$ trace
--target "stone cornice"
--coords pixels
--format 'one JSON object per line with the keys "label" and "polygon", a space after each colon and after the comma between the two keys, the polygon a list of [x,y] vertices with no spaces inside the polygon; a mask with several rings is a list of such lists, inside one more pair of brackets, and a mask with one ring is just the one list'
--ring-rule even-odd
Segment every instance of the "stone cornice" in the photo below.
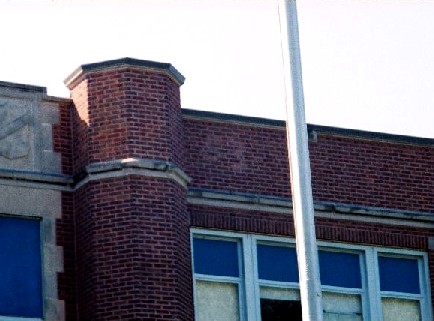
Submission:
{"label": "stone cornice", "polygon": [[55,185],[59,187],[63,187],[71,185],[74,183],[72,176],[56,174],[39,172],[28,171],[14,170],[4,169],[0,169],[0,179],[3,183],[5,181],[22,182],[26,182],[38,184],[39,183],[47,185]]}
{"label": "stone cornice", "polygon": [[83,79],[84,75],[93,72],[118,69],[124,68],[128,68],[157,71],[165,73],[171,77],[178,85],[182,85],[186,78],[174,67],[169,63],[164,63],[146,60],[142,60],[127,57],[119,59],[106,61],[95,63],[85,64],[79,67],[64,80],[65,85],[71,90],[77,83]]}
{"label": "stone cornice", "polygon": [[[434,224],[434,213],[407,211],[386,208],[382,208],[345,204],[321,202],[314,202],[315,217],[361,221],[366,222],[374,222],[395,225],[399,225],[419,227],[427,227],[431,228]],[[199,205],[247,210],[260,211],[282,214],[292,215],[292,201],[288,198],[271,197],[264,195],[248,194],[227,192],[210,190],[190,189],[188,193],[188,203],[195,205]]]}
{"label": "stone cornice", "polygon": [[45,94],[47,93],[47,89],[48,88],[39,86],[24,84],[10,82],[0,81],[0,88],[3,89],[11,90],[16,91],[30,93],[34,93]]}
{"label": "stone cornice", "polygon": [[[311,124],[307,124],[310,142],[316,140],[316,136],[327,135],[337,136],[345,138],[352,138],[364,140],[375,141],[408,145],[414,145],[430,147],[430,148],[434,147],[434,138],[429,138],[417,137],[404,135],[400,135],[360,130],[318,125]],[[182,108],[182,116],[188,119],[203,120],[226,123],[231,123],[246,126],[268,128],[285,131],[285,121],[258,117],[245,116],[233,114],[229,114],[207,111],[194,110]]]}
{"label": "stone cornice", "polygon": [[72,192],[81,187],[90,181],[115,177],[120,177],[128,175],[140,175],[152,177],[160,177],[174,180],[186,189],[188,184],[192,179],[187,175],[175,164],[170,162],[154,160],[129,158],[130,159],[122,159],[105,162],[94,163],[87,166],[84,172],[75,177],[70,176],[39,172],[0,169],[0,185],[10,185],[46,189],[59,190]]}
{"label": "stone cornice", "polygon": [[127,159],[116,160],[107,162],[93,163],[86,167],[86,176],[75,184],[75,189],[77,189],[84,185],[88,182],[94,180],[114,177],[118,177],[126,175],[139,175],[172,179],[185,188],[192,179],[187,175],[175,164],[171,162],[143,159],[129,158]]}
{"label": "stone cornice", "polygon": [[[187,188],[192,179],[175,164],[170,162],[154,160],[130,158],[90,164],[80,176],[74,178],[70,176],[37,172],[0,169],[0,185],[15,186],[72,192],[92,181],[135,175],[170,179],[176,182],[188,191],[187,200],[189,204],[246,210],[260,211],[279,214],[292,215],[292,203],[290,199],[257,194],[237,193],[216,190]],[[417,227],[430,228],[434,227],[434,213],[411,211],[346,204],[323,202],[314,202],[315,217],[348,220]]]}

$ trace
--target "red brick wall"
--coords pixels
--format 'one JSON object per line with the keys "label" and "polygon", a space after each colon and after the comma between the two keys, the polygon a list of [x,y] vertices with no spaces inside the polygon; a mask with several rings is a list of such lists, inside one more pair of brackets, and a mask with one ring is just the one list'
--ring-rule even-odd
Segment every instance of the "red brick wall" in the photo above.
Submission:
{"label": "red brick wall", "polygon": [[70,175],[73,173],[73,150],[72,146],[73,142],[72,131],[72,113],[74,109],[71,102],[63,102],[58,105],[59,118],[59,122],[53,125],[52,136],[53,134],[53,150],[61,155],[61,161],[62,173]]}
{"label": "red brick wall", "polygon": [[251,193],[286,197],[290,196],[288,163],[287,159],[285,131],[281,129],[273,129],[239,125],[227,122],[217,122],[205,120],[194,120],[184,117],[185,141],[185,172],[193,178],[189,188],[200,188],[224,190],[235,192]]}
{"label": "red brick wall", "polygon": [[[427,250],[428,248],[428,238],[432,233],[431,229],[373,223],[358,222],[334,219],[317,218],[316,223],[317,235],[318,239],[341,242],[409,248]],[[295,237],[294,225],[292,215],[265,213],[267,212],[240,210],[242,209],[220,208],[207,206],[193,205],[188,206],[191,217],[191,225],[197,227],[225,230],[274,235]]]}
{"label": "red brick wall", "polygon": [[170,180],[131,175],[124,177],[91,182],[77,193],[76,198],[78,277],[78,296],[80,320],[192,320],[192,289],[189,247],[189,229],[184,190],[176,183]]}
{"label": "red brick wall", "polygon": [[[56,223],[56,242],[58,246],[62,247],[64,256],[64,272],[58,274],[58,287],[59,299],[64,301],[65,307],[66,321],[76,321],[77,317],[76,312],[77,308],[76,301],[76,285],[75,240],[74,211],[73,193],[66,192],[62,192],[61,203],[62,212],[61,217]],[[62,174],[73,175],[73,144],[72,127],[73,107],[71,102],[63,102],[58,104],[59,118],[59,122],[53,126],[53,150],[61,155]]]}
{"label": "red brick wall", "polygon": [[[434,147],[422,145],[353,137],[319,132],[316,142],[309,142],[314,200],[322,202],[346,203],[362,206],[387,208],[391,209],[434,213]],[[280,197],[290,197],[290,188],[286,150],[286,134],[284,128],[280,129],[241,125],[236,123],[195,119],[184,115],[186,172],[193,178],[190,188],[222,190],[228,192],[249,193]],[[429,256],[430,281],[434,292],[434,251],[428,249],[428,237],[434,237],[433,229],[318,218],[316,222],[316,231],[318,239],[341,242],[407,248],[427,251]],[[293,220],[291,216],[244,210],[193,205],[188,205],[192,226],[204,228],[295,237]]]}
{"label": "red brick wall", "polygon": [[[193,314],[189,226],[287,236],[294,236],[294,225],[290,216],[253,211],[219,208],[186,204],[186,191],[177,183],[169,179],[131,175],[122,177],[91,181],[74,193],[64,193],[62,201],[62,219],[57,222],[57,243],[65,249],[65,273],[59,275],[59,296],[66,301],[67,320],[193,320]],[[199,119],[180,115],[179,86],[166,72],[120,67],[89,72],[71,91],[75,109],[62,104],[60,123],[53,129],[55,150],[61,153],[64,174],[81,174],[89,163],[134,157],[173,162],[193,178],[188,187],[290,198],[290,191],[285,129]],[[366,206],[415,211],[434,212],[434,147],[346,137],[319,131],[317,142],[310,142],[314,201],[345,203]],[[383,224],[349,222],[342,220],[319,218],[317,222],[317,236],[324,240],[428,250],[428,236],[434,236],[430,229],[391,226]],[[434,253],[429,251],[431,281],[434,285]]]}
{"label": "red brick wall", "polygon": [[180,119],[180,108],[179,85],[165,73],[129,68],[114,69],[88,73],[85,79],[72,90],[72,94],[77,110],[76,132],[79,138],[76,143],[76,173],[89,163],[129,158],[148,158],[182,163],[182,149],[183,134],[182,123]]}
{"label": "red brick wall", "polygon": [[73,174],[76,175],[80,173],[89,163],[89,150],[88,152],[89,136],[88,129],[89,125],[88,96],[87,80],[84,80],[71,91],[71,96],[74,106],[71,111],[71,123],[70,127],[73,134]]}
{"label": "red brick wall", "polygon": [[[193,320],[193,315],[189,221],[186,206],[186,190],[173,180],[166,178],[153,178],[146,176],[129,175],[116,178],[93,180],[82,187],[74,194],[78,320]],[[180,108],[179,85],[165,72],[140,68],[117,67],[83,73],[83,77],[71,90],[76,109],[73,113],[74,157],[74,173],[82,177],[85,166],[97,162],[134,158],[170,161],[179,165],[183,164],[183,127]]]}
{"label": "red brick wall", "polygon": [[314,195],[317,200],[366,205],[366,206],[383,207],[406,210],[434,212],[434,148],[434,144],[432,147],[348,138],[326,135],[319,135],[318,142],[310,145]]}
{"label": "red brick wall", "polygon": [[[318,141],[309,143],[312,173],[313,193],[315,201],[332,202],[415,211],[434,212],[434,151],[434,147],[344,137],[318,132]],[[290,197],[290,189],[286,148],[285,129],[273,129],[256,126],[245,126],[228,122],[220,122],[192,119],[184,116],[185,138],[185,171],[194,179],[189,187],[269,195],[269,196]]]}
{"label": "red brick wall", "polygon": [[58,287],[59,299],[64,301],[65,305],[65,309],[66,321],[77,321],[77,311],[76,266],[75,243],[75,237],[74,210],[73,193],[62,193],[62,218],[58,220],[56,225],[57,245],[62,247],[63,249],[64,272],[58,274]]}

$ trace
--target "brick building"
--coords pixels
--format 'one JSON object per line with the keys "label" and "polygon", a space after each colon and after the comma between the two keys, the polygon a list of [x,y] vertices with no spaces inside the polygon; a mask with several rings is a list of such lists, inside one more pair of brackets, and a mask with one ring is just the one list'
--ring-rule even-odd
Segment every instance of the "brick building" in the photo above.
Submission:
{"label": "brick building", "polygon": [[[65,80],[72,99],[49,97],[43,87],[0,82],[0,272],[0,320],[86,321],[91,320],[226,320],[301,320],[296,259],[284,122],[274,120],[181,109],[179,89],[185,78],[169,64],[126,58],[81,66]],[[309,143],[325,320],[432,321],[432,286],[434,279],[434,140],[419,138],[309,125]]]}

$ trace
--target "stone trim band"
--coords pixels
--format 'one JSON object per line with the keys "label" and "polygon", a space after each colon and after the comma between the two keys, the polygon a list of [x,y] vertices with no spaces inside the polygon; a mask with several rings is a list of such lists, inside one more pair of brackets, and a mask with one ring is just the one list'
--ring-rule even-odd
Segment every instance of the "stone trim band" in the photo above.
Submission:
{"label": "stone trim band", "polygon": [[[265,195],[227,192],[223,191],[188,188],[191,178],[175,164],[171,162],[145,159],[129,158],[105,162],[94,163],[87,166],[83,175],[75,178],[65,175],[48,174],[36,172],[9,170],[0,170],[0,185],[28,187],[73,192],[91,181],[129,175],[139,175],[172,179],[188,191],[188,203],[195,205],[202,205],[259,211],[281,214],[292,214],[292,201],[288,198],[272,197]],[[432,227],[434,223],[434,215],[430,213],[405,211],[393,209],[370,207],[336,203],[316,202],[314,205],[317,218],[318,217],[373,222],[420,227]]]}

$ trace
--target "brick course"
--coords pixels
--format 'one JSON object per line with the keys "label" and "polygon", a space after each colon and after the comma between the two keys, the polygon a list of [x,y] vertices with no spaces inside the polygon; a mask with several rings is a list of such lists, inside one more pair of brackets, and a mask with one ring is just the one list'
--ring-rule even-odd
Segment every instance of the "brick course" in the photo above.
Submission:
{"label": "brick course", "polygon": [[[362,244],[416,249],[421,250],[428,250],[428,237],[433,234],[430,228],[414,228],[406,226],[389,225],[376,223],[358,222],[335,219],[316,218],[316,230],[317,238],[322,240]],[[189,210],[192,226],[202,228],[225,230],[230,230],[239,232],[263,234],[280,236],[295,237],[295,232],[293,219],[291,215],[285,214],[272,214],[264,212],[206,206],[194,205],[189,205]]]}

